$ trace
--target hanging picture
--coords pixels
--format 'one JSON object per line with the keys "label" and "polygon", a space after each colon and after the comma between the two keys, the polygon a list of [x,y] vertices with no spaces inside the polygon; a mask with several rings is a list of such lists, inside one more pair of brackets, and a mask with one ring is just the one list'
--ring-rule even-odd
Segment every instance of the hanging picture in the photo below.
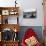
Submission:
{"label": "hanging picture", "polygon": [[23,18],[36,18],[37,13],[36,10],[26,10],[28,11],[23,11]]}

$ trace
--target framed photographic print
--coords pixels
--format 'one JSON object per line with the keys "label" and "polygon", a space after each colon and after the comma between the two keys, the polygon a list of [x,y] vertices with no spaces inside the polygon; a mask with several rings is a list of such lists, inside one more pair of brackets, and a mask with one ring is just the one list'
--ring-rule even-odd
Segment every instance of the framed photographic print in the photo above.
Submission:
{"label": "framed photographic print", "polygon": [[36,18],[37,12],[35,11],[23,11],[23,18]]}

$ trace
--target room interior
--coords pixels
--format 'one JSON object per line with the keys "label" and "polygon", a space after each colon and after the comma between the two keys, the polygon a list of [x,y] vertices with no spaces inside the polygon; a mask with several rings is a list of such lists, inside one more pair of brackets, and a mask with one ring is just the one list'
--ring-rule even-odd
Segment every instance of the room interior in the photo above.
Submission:
{"label": "room interior", "polygon": [[[46,18],[45,20],[46,16],[42,16],[45,15],[46,15],[45,11],[46,12],[45,6],[46,8],[46,4],[45,1],[41,0],[8,0],[10,1],[6,0],[0,0],[0,46],[25,46],[22,40],[23,40],[23,38],[25,34],[25,33],[29,27],[30,28],[33,29],[33,30],[36,34],[37,35],[36,38],[38,42],[39,43],[41,43],[41,45],[40,44],[36,44],[36,46],[39,46],[37,45],[41,46],[46,46],[46,32],[45,34],[46,28]],[[29,46],[31,45],[28,45],[26,42],[27,46]],[[21,44],[22,42],[23,44]],[[45,17],[45,18],[44,19],[44,17]],[[44,32],[44,30],[45,30],[45,31]],[[30,34],[31,34],[31,33],[30,32]],[[32,46],[33,46],[33,45],[32,44]],[[35,45],[34,44],[34,46],[35,46]]]}

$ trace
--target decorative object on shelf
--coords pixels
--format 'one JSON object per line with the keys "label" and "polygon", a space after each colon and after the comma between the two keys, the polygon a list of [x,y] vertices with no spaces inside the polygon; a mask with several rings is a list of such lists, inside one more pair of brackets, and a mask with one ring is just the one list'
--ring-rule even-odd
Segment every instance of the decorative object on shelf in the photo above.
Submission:
{"label": "decorative object on shelf", "polygon": [[12,15],[16,15],[18,12],[14,10],[10,10],[10,13],[8,14]]}
{"label": "decorative object on shelf", "polygon": [[37,13],[36,9],[31,9],[27,10],[27,8],[24,12],[23,10],[23,18],[36,18]]}
{"label": "decorative object on shelf", "polygon": [[2,10],[2,15],[9,15],[9,10]]}

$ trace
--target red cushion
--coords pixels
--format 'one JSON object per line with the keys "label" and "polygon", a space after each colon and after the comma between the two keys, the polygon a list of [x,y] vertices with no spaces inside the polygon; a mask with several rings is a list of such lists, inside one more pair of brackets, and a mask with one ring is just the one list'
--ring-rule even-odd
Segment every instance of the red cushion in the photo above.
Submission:
{"label": "red cushion", "polygon": [[25,39],[29,39],[27,38],[34,36],[36,37],[37,36],[33,29],[32,28],[28,28],[25,33],[23,38],[22,39],[22,46],[26,46]]}

